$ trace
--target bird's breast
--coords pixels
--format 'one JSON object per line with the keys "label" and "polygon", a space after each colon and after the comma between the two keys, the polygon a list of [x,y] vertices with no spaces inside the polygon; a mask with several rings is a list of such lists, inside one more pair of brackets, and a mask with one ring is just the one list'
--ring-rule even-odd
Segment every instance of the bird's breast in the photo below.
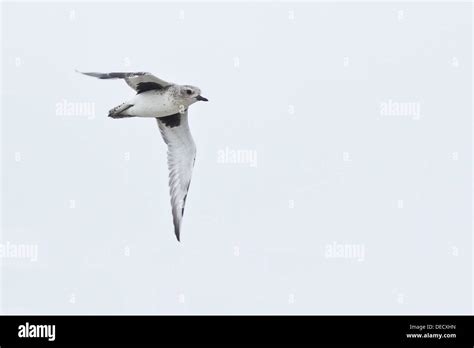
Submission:
{"label": "bird's breast", "polygon": [[138,94],[135,97],[130,103],[134,105],[130,110],[130,113],[139,117],[161,117],[170,115],[179,112],[179,105],[176,104],[169,93],[161,93],[158,91],[151,91]]}

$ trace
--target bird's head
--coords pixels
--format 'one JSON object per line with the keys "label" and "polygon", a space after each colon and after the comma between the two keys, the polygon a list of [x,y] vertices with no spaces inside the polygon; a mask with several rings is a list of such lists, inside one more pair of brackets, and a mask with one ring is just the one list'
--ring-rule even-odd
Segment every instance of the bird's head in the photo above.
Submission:
{"label": "bird's head", "polygon": [[188,106],[198,101],[208,101],[208,99],[201,96],[201,92],[199,88],[194,86],[186,85],[184,85],[179,87],[179,98],[181,99],[182,103]]}

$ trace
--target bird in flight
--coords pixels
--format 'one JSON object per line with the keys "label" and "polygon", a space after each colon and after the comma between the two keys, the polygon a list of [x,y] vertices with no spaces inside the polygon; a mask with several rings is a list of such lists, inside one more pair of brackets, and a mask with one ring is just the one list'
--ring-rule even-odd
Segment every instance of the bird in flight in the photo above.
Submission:
{"label": "bird in flight", "polygon": [[191,180],[196,153],[196,148],[188,124],[188,107],[198,101],[209,101],[201,96],[201,90],[195,86],[185,85],[180,85],[164,81],[149,73],[143,72],[114,72],[110,73],[82,72],[82,74],[102,79],[124,79],[129,86],[136,91],[136,95],[128,101],[110,110],[108,116],[114,119],[136,117],[151,117],[156,118],[161,134],[168,148],[167,157],[169,173],[169,183],[174,229],[177,240],[180,241],[180,233],[185,204]]}

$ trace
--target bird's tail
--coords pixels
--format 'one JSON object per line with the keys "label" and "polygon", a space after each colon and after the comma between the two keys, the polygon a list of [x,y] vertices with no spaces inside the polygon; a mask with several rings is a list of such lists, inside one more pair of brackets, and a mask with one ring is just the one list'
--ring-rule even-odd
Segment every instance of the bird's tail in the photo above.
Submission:
{"label": "bird's tail", "polygon": [[115,107],[110,110],[108,116],[112,118],[124,118],[133,117],[135,116],[131,115],[125,113],[126,111],[127,110],[133,106],[133,104],[130,104],[124,103],[120,105]]}

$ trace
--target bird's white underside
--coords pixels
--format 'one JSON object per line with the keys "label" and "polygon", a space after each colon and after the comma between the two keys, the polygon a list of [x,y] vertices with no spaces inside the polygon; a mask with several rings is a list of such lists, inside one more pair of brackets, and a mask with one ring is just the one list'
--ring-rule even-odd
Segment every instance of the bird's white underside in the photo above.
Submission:
{"label": "bird's white underside", "polygon": [[123,114],[139,117],[162,117],[172,115],[177,113],[185,107],[173,99],[171,93],[158,91],[149,91],[138,94],[128,101],[127,104],[134,105]]}

